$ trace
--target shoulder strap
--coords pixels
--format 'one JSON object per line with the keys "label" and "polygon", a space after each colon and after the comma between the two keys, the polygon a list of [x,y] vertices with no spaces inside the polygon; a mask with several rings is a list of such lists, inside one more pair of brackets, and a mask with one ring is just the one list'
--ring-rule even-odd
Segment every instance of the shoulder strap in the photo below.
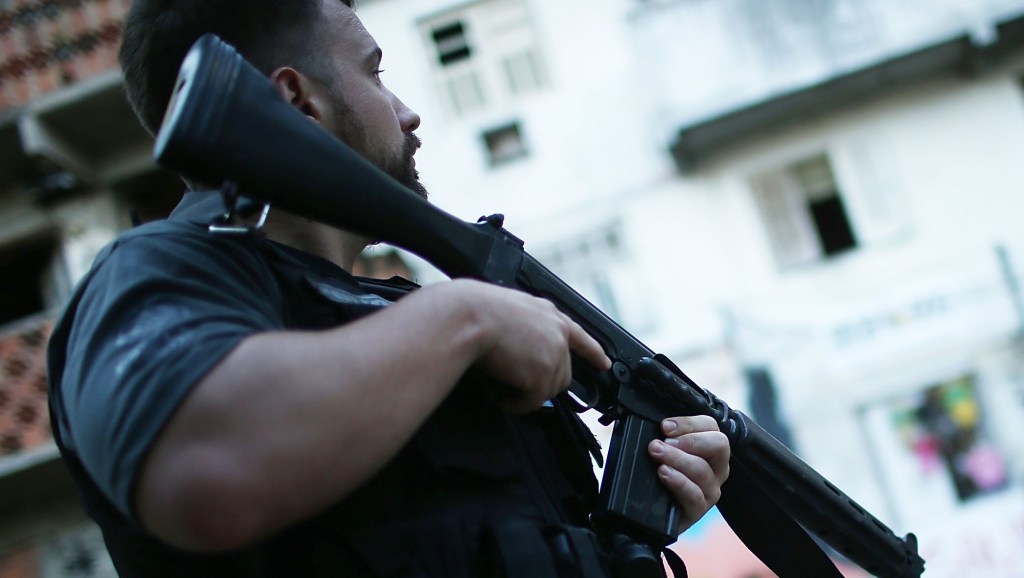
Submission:
{"label": "shoulder strap", "polygon": [[722,489],[722,494],[717,506],[726,521],[749,550],[781,578],[843,578],[841,574],[832,561],[799,524],[776,503],[760,486],[749,472],[736,460],[731,460],[729,477]]}
{"label": "shoulder strap", "polygon": [[511,520],[489,527],[490,532],[484,536],[489,542],[485,542],[485,551],[489,550],[492,555],[497,557],[497,561],[506,578],[557,578],[555,562],[551,555],[550,549],[535,523],[521,520]]}

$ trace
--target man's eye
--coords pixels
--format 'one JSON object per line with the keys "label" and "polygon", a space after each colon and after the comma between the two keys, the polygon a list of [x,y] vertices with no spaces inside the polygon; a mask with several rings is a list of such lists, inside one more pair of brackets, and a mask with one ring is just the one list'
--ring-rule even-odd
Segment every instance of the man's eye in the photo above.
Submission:
{"label": "man's eye", "polygon": [[385,71],[382,69],[378,69],[373,70],[373,75],[379,82],[381,74]]}

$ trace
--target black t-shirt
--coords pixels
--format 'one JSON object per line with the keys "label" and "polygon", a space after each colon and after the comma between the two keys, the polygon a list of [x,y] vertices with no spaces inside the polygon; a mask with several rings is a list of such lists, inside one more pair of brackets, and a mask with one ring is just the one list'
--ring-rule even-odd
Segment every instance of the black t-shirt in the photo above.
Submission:
{"label": "black t-shirt", "polygon": [[[236,552],[210,556],[180,552],[154,539],[138,524],[132,504],[133,489],[144,458],[158,433],[195,385],[245,338],[259,332],[296,328],[311,329],[335,326],[387,306],[389,301],[365,289],[355,277],[326,261],[252,235],[212,236],[205,226],[224,209],[218,192],[190,192],[168,220],[144,225],[124,234],[103,250],[72,298],[51,339],[49,359],[52,423],[56,440],[82,495],[87,512],[100,524],[114,561],[123,576],[313,576],[383,574],[401,570],[413,575],[472,575],[479,561],[473,551],[483,526],[512,517],[540,525],[561,522],[586,523],[583,503],[593,496],[585,452],[549,452],[545,442],[559,418],[539,415],[520,420],[504,415],[488,401],[485,387],[458,387],[401,454],[368,484],[338,506],[267,541]],[[574,475],[550,474],[566,468],[565,455],[576,461]],[[380,540],[404,545],[380,550]],[[399,294],[410,287],[381,287]],[[554,437],[569,439],[569,435],[562,429]]]}

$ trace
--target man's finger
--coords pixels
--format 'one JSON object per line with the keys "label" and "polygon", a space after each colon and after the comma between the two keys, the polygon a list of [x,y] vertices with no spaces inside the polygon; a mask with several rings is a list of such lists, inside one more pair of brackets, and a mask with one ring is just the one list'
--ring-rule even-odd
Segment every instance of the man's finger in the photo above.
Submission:
{"label": "man's finger", "polygon": [[671,437],[678,437],[683,435],[697,432],[712,431],[719,431],[718,423],[712,417],[705,415],[695,415],[691,416],[681,416],[664,419],[661,425],[664,435]]}
{"label": "man's finger", "polygon": [[653,458],[660,463],[666,465],[683,474],[702,488],[715,484],[718,480],[718,475],[710,462],[704,458],[687,452],[672,444],[672,439],[665,442],[653,441],[650,446],[650,452]]}
{"label": "man's finger", "polygon": [[707,462],[716,474],[721,474],[728,471],[728,466],[730,455],[728,438],[719,431],[702,431],[675,438],[667,438],[666,443],[690,455],[695,456]]}
{"label": "man's finger", "polygon": [[688,520],[692,522],[702,516],[709,508],[708,500],[700,486],[692,480],[677,470],[662,464],[658,469],[658,475],[683,509]]}
{"label": "man's finger", "polygon": [[611,361],[607,356],[599,343],[582,328],[581,326],[571,319],[567,318],[569,325],[569,346],[572,351],[587,361],[597,369],[603,371],[610,369],[611,365]]}

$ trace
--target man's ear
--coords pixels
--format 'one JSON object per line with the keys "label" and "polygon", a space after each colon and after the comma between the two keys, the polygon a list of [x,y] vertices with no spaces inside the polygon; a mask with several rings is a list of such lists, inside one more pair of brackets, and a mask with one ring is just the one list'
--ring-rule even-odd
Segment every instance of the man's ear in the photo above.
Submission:
{"label": "man's ear", "polygon": [[323,111],[319,104],[319,100],[314,93],[315,88],[311,80],[293,68],[289,67],[281,67],[271,72],[270,79],[276,87],[283,98],[317,123],[321,122]]}

